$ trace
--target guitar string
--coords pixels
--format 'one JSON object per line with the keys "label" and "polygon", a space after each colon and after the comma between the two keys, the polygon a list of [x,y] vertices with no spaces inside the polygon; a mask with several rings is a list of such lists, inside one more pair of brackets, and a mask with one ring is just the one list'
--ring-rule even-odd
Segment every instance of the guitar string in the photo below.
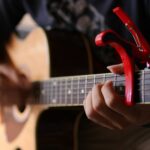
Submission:
{"label": "guitar string", "polygon": [[[101,75],[95,75],[95,76],[100,76],[99,78],[94,77],[96,78],[96,80],[100,80],[100,79],[103,79],[103,77]],[[123,77],[121,76],[121,78],[123,78],[123,80],[122,81],[116,81],[115,83],[117,83],[117,82],[122,82],[125,81],[124,79],[125,79],[124,76]],[[114,78],[114,75],[111,76],[111,75],[110,76],[107,76],[107,78]],[[77,89],[74,88],[73,90],[74,90],[74,93],[75,93],[75,90],[77,90],[77,91],[79,90],[78,88]],[[87,79],[87,81],[92,80],[93,78],[90,79]],[[57,82],[53,79],[53,81],[51,81],[49,83],[54,81]],[[93,82],[91,83],[90,84],[94,85]],[[91,89],[92,88],[87,86],[87,88],[90,88]],[[82,80],[79,76],[78,78],[80,78],[80,80]],[[62,93],[67,93],[62,91]],[[77,79],[76,80],[74,79],[75,82],[77,80],[78,81]],[[139,74],[143,74],[141,72]],[[97,83],[101,81],[97,81]],[[79,83],[81,87],[81,83]],[[149,85],[149,84],[145,84],[145,85]],[[147,72],[145,72],[145,75]],[[58,80],[61,81],[61,79]],[[89,82],[87,84],[89,85]],[[149,89],[146,89],[146,90],[149,90]],[[85,75],[84,77],[86,77]],[[118,76],[120,78],[120,76]],[[77,77],[75,77],[76,79]],[[62,97],[63,95],[61,95]],[[62,83],[62,82],[59,82]],[[84,85],[84,83],[83,84]],[[89,77],[89,76],[88,76]],[[92,77],[92,76],[91,76]],[[139,78],[140,79],[140,78]],[[148,78],[149,79],[149,78]],[[146,80],[147,81],[147,80]],[[63,85],[63,84],[62,84]],[[77,92],[78,93],[78,92]],[[87,93],[88,93],[88,92]]]}
{"label": "guitar string", "polygon": [[[91,88],[94,85],[95,85],[93,82],[87,82],[87,87],[86,88]],[[50,83],[48,84],[47,89],[49,89],[49,92],[51,92],[51,88],[53,90],[53,89]],[[84,83],[79,83],[80,86],[82,86],[83,89],[85,84]],[[63,87],[66,86],[66,84],[64,84],[62,82],[60,82]],[[78,88],[75,88],[75,85],[74,85],[74,88],[72,88],[72,90],[78,90]],[[116,83],[118,82],[118,83],[124,83],[122,81],[116,81]],[[71,86],[71,84],[70,85],[67,84],[67,87],[69,89],[69,86]],[[147,85],[148,86],[150,84],[146,83],[146,84],[144,84],[144,85]],[[143,84],[140,83],[138,85],[140,85],[143,86]],[[149,88],[146,88],[145,92],[147,90],[149,90]],[[54,88],[57,88],[57,86],[53,86]],[[99,83],[99,81],[97,83]],[[61,88],[58,86],[59,88]],[[77,87],[77,84],[76,84]],[[139,88],[141,90],[140,88]],[[116,84],[117,85],[117,84]],[[119,84],[118,85],[119,85]],[[62,88],[63,89],[63,88]],[[79,89],[80,89],[80,88]]]}
{"label": "guitar string", "polygon": [[[72,95],[74,101],[74,98],[75,100],[77,96],[75,95],[79,93],[77,91],[75,94],[75,91],[73,95],[72,93],[73,97]],[[58,98],[58,99],[62,99],[62,98],[65,94],[65,91],[63,95],[59,95]],[[80,99],[84,99],[86,97],[84,95],[80,95]],[[67,103],[68,102],[71,100],[68,99]],[[86,94],[87,96],[88,91]],[[120,96],[125,96],[123,95],[122,95]],[[73,103],[72,101],[71,104]],[[69,96],[67,97],[69,98]],[[78,99],[77,98],[77,100],[78,100]],[[61,103],[61,102],[60,101],[60,103]],[[77,102],[77,104],[78,104],[78,103]],[[60,98],[60,97],[61,97],[61,98]]]}

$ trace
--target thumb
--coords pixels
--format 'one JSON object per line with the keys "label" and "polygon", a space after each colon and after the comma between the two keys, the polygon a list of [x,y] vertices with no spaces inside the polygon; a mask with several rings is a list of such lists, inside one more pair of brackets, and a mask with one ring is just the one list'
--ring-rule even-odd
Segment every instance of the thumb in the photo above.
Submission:
{"label": "thumb", "polygon": [[123,64],[122,63],[120,64],[108,66],[107,67],[108,70],[110,70],[110,72],[117,74],[123,74],[124,72]]}

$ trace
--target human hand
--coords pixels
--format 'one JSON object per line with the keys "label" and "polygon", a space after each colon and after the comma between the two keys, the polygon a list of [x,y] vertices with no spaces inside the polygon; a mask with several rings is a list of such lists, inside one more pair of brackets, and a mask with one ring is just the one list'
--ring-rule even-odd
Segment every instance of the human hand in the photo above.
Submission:
{"label": "human hand", "polygon": [[13,65],[5,64],[0,64],[0,106],[6,105],[19,104],[17,105],[24,104],[27,98],[30,94],[31,88],[31,84],[29,80],[28,80],[26,76],[19,72]]}
{"label": "human hand", "polygon": [[[135,104],[135,105],[130,107],[130,106],[125,105],[124,100],[123,102],[123,97],[117,94],[113,87],[112,81],[107,81],[104,83],[95,85],[89,93],[84,101],[84,106],[85,112],[88,118],[98,124],[107,128],[112,129],[123,129],[132,126],[138,126],[146,124],[150,122],[150,105],[146,104]],[[108,68],[112,73],[116,73],[119,74],[123,73],[123,66],[124,65],[121,64],[117,65],[109,66]]]}

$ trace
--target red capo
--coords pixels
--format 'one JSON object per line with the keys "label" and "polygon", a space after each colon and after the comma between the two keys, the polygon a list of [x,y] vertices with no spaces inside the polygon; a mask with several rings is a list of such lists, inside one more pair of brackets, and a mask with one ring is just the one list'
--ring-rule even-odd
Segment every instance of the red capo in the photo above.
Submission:
{"label": "red capo", "polygon": [[129,106],[133,105],[134,103],[134,60],[135,60],[142,64],[147,64],[149,68],[150,64],[150,47],[148,43],[143,36],[139,30],[133,22],[127,15],[120,7],[117,7],[113,9],[113,11],[119,18],[124,24],[132,35],[134,39],[135,43],[126,41],[122,39],[121,38],[118,34],[111,30],[108,30],[101,33],[96,36],[95,41],[95,42],[97,46],[102,46],[109,45],[116,49],[116,50],[119,54],[122,60],[124,66],[125,80],[126,78],[125,85],[126,85],[125,90],[125,103]]}

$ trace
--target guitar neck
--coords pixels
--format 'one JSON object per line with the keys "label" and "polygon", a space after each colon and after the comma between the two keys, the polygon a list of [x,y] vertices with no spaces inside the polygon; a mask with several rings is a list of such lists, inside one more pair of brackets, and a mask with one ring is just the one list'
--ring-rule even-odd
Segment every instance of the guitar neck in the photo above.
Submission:
{"label": "guitar neck", "polygon": [[[52,78],[48,80],[36,82],[33,83],[33,95],[34,97],[32,103],[35,104],[48,104],[51,106],[79,106],[83,104],[83,101],[88,93],[96,83],[103,83],[107,80],[109,80],[113,81],[113,85],[116,90],[122,96],[124,96],[125,90],[125,79],[124,75],[118,75],[110,73],[106,73],[108,74],[100,74],[88,75],[76,76],[62,77]],[[135,78],[136,78],[135,88],[138,94],[138,99],[137,103],[148,103],[150,100],[149,90],[150,88],[149,84],[150,82],[149,71],[141,70],[143,71],[136,72]]]}

